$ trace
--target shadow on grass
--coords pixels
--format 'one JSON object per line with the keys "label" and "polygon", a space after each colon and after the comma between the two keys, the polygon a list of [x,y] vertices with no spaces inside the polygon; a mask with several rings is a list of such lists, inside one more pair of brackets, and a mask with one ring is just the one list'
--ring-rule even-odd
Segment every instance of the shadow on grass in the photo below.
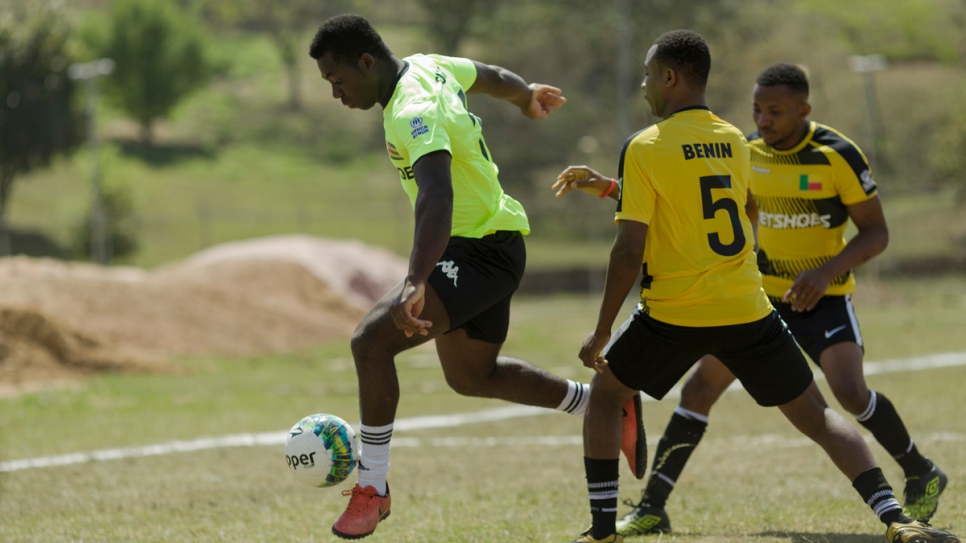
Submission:
{"label": "shadow on grass", "polygon": [[215,150],[199,144],[159,144],[147,145],[139,141],[131,140],[114,140],[119,147],[122,155],[138,159],[154,167],[163,167],[172,166],[184,161],[197,158],[212,159],[217,154]]}
{"label": "shadow on grass", "polygon": [[769,537],[786,539],[792,543],[881,543],[884,538],[884,528],[882,534],[848,534],[785,532],[775,531],[762,532],[754,535],[764,537]]}

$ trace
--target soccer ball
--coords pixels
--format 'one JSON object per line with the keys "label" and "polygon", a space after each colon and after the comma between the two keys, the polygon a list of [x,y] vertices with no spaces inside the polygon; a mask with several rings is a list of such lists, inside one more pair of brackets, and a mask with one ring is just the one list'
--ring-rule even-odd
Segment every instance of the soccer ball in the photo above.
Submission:
{"label": "soccer ball", "polygon": [[345,481],[354,469],[359,459],[360,450],[355,432],[347,422],[336,416],[329,414],[314,414],[305,417],[295,424],[289,432],[285,447],[286,463],[297,479],[315,487],[329,487],[337,485]]}

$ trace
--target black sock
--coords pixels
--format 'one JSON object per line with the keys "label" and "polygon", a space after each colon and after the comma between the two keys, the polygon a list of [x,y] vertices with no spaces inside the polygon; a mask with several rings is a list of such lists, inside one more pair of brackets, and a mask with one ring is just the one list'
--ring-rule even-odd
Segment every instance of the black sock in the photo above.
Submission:
{"label": "black sock", "polygon": [[856,420],[872,433],[875,438],[900,465],[906,478],[919,476],[924,474],[932,468],[932,464],[916,448],[903,422],[889,399],[885,395],[869,389],[871,400],[866,412],[856,416]]}
{"label": "black sock", "polygon": [[852,486],[856,489],[862,498],[884,524],[888,525],[894,522],[911,522],[911,520],[902,513],[901,507],[893,492],[892,488],[886,480],[880,468],[876,467],[862,473],[852,482]]}
{"label": "black sock", "polygon": [[584,457],[584,461],[592,519],[591,535],[596,539],[603,539],[615,533],[618,495],[619,459],[597,460]]}
{"label": "black sock", "polygon": [[675,412],[672,416],[665,431],[660,440],[656,450],[651,473],[644,494],[643,501],[655,507],[663,508],[675,484],[693,451],[700,441],[707,427],[707,423]]}

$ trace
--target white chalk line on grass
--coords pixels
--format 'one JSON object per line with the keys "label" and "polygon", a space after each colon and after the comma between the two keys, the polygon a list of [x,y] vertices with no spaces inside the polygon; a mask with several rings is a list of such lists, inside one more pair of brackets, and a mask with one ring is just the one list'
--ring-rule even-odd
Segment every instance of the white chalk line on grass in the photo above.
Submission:
{"label": "white chalk line on grass", "polygon": [[[0,472],[10,472],[31,469],[71,465],[95,461],[104,461],[233,447],[268,446],[284,445],[288,432],[274,432],[239,434],[182,441],[173,441],[145,446],[105,449],[94,451],[47,456],[0,462]],[[555,410],[528,406],[513,405],[479,412],[415,417],[397,420],[394,426],[396,432],[459,426],[555,413]],[[546,436],[463,438],[412,438],[393,436],[392,447],[416,447],[420,446],[443,447],[480,447],[524,445],[582,445],[582,436]],[[893,372],[923,370],[966,365],[966,352],[938,354],[905,359],[895,359],[865,363],[865,374],[870,375]],[[805,438],[790,438],[779,436],[758,436],[749,438],[741,438],[741,445],[746,446],[753,441],[756,446],[791,447],[811,445],[811,441]],[[940,433],[929,436],[928,441],[965,441],[966,437],[960,434]],[[665,397],[671,399],[679,397],[680,388],[676,387]],[[729,390],[741,389],[740,383],[734,382]],[[817,380],[824,378],[819,370],[815,375]],[[649,396],[641,396],[644,401],[654,401]]]}

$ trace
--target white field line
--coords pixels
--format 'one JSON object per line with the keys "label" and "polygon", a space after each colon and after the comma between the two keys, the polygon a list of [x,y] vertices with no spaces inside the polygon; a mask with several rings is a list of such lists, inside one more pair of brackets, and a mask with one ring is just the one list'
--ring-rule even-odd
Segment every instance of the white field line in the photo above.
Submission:
{"label": "white field line", "polygon": [[[288,431],[238,434],[182,441],[173,441],[145,446],[118,448],[0,462],[0,472],[10,472],[29,469],[71,465],[95,461],[102,461],[231,447],[284,445]],[[397,420],[394,427],[395,432],[451,427],[555,413],[554,410],[527,406],[513,405],[471,413],[415,417]],[[442,438],[419,438],[393,437],[392,447],[415,447],[420,446],[443,447],[480,447],[518,445],[581,445],[582,436],[532,436],[528,437]],[[865,375],[904,371],[914,371],[966,365],[966,352],[937,354],[906,359],[892,359],[879,362],[865,362]],[[805,438],[790,438],[778,436],[757,436],[751,439],[759,446],[778,447],[795,447],[811,445],[811,441]],[[942,433],[929,436],[929,441],[965,441],[966,435]],[[679,398],[680,388],[676,386],[666,398]],[[728,390],[741,390],[740,384],[735,382]],[[748,437],[740,439],[743,447],[749,444]],[[654,401],[649,396],[642,396],[643,401]],[[818,370],[815,379],[825,378]]]}

